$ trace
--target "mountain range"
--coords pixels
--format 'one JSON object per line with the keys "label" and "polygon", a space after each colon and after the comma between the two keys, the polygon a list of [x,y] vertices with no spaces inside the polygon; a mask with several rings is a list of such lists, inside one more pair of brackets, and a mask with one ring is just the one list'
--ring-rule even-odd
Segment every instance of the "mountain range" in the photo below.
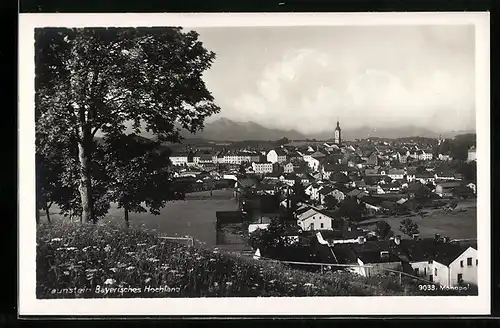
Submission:
{"label": "mountain range", "polygon": [[[284,130],[269,128],[254,122],[237,122],[224,118],[220,118],[214,121],[206,123],[204,129],[193,135],[185,129],[180,134],[187,139],[196,138],[200,138],[208,140],[225,141],[266,140],[277,140],[285,137],[291,140],[303,140],[307,139],[328,140],[332,139],[335,126],[332,126],[331,131],[325,131],[313,134],[304,134],[295,130]],[[400,126],[380,128],[372,128],[367,126],[351,129],[342,129],[342,138],[346,140],[363,139],[371,137],[391,138],[391,139],[416,136],[436,138],[440,135],[446,138],[452,138],[456,135],[474,133],[476,131],[466,130],[442,132],[440,133],[428,129],[411,125],[405,126]]]}

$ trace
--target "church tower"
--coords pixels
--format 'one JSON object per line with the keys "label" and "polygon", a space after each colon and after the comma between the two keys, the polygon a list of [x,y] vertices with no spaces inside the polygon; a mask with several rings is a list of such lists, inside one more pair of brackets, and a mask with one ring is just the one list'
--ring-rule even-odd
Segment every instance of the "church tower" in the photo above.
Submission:
{"label": "church tower", "polygon": [[341,143],[341,129],[339,125],[339,121],[337,119],[337,125],[334,132],[334,143],[338,145],[342,144]]}

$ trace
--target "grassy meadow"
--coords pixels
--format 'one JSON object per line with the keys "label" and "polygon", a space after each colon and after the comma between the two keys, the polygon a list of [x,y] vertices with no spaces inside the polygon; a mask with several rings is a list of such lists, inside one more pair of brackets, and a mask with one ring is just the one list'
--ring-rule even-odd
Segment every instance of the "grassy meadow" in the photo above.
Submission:
{"label": "grassy meadow", "polygon": [[[193,247],[163,239],[155,232],[137,228],[125,228],[105,219],[95,225],[88,223],[71,222],[59,220],[50,224],[45,222],[39,225],[37,231],[37,298],[45,299],[56,298],[102,298],[187,297],[259,297],[282,296],[325,296],[416,295],[420,293],[415,282],[405,281],[401,286],[396,276],[378,276],[366,278],[345,272],[311,273],[291,269],[285,265],[230,255],[216,249],[210,250]],[[457,292],[446,292],[451,295]]]}
{"label": "grassy meadow", "polygon": [[[455,210],[448,212],[441,209],[428,209],[423,217],[419,215],[403,216],[378,217],[375,219],[370,219],[370,221],[385,220],[396,234],[400,234],[404,239],[409,237],[404,235],[400,230],[400,223],[404,218],[409,218],[418,225],[420,233],[420,237],[425,238],[430,238],[437,234],[450,237],[452,239],[472,239],[477,238],[477,210],[475,201],[466,201],[459,204]],[[363,226],[364,229],[375,229],[375,224],[371,225]]]}

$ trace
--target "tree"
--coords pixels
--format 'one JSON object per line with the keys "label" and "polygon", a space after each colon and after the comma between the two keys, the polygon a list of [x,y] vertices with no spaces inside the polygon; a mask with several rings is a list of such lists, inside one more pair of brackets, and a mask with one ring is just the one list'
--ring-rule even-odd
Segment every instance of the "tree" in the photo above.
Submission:
{"label": "tree", "polygon": [[139,133],[143,129],[156,135],[159,141],[180,142],[180,126],[194,133],[203,127],[205,118],[219,111],[202,79],[202,73],[209,68],[215,58],[215,54],[205,49],[199,40],[196,32],[183,32],[181,28],[94,28],[72,29],[47,28],[35,30],[36,68],[35,76],[36,124],[37,132],[44,134],[44,147],[49,147],[60,139],[70,140],[70,148],[77,150],[78,189],[80,198],[81,215],[84,221],[95,221],[93,197],[93,181],[91,169],[94,158],[94,142],[97,133],[110,140],[125,134],[130,123],[134,132]]}
{"label": "tree", "polygon": [[400,231],[407,235],[411,237],[415,234],[418,234],[419,232],[418,225],[408,218],[405,219],[400,222]]}
{"label": "tree", "polygon": [[260,248],[262,252],[269,248],[282,249],[289,246],[293,244],[293,240],[287,236],[290,232],[294,231],[298,232],[299,228],[296,224],[282,220],[277,217],[273,217],[267,229],[258,229],[251,234],[249,241],[250,245],[255,249]]}
{"label": "tree", "polygon": [[301,179],[296,179],[293,186],[292,187],[292,192],[293,194],[292,201],[295,205],[299,202],[303,202],[309,199],[309,197],[306,193],[305,187],[304,186],[300,180]]}
{"label": "tree", "polygon": [[48,221],[51,222],[49,210],[54,202],[57,192],[60,187],[59,182],[62,169],[60,164],[57,160],[57,158],[52,157],[50,158],[38,153],[36,155],[36,187],[37,193],[36,197],[37,207],[37,224],[39,221],[39,210],[44,210]]}
{"label": "tree", "polygon": [[276,141],[276,144],[279,146],[281,146],[289,143],[290,142],[288,138],[284,137]]}
{"label": "tree", "polygon": [[354,197],[346,197],[344,200],[339,203],[339,214],[343,217],[349,218],[350,220],[355,221],[360,221],[362,217],[365,207],[360,203],[358,203],[357,199]]}
{"label": "tree", "polygon": [[324,200],[325,202],[325,207],[330,210],[332,210],[336,208],[336,207],[339,203],[337,199],[331,195],[327,195]]}
{"label": "tree", "polygon": [[377,221],[375,232],[378,238],[382,240],[383,240],[387,239],[393,235],[393,232],[390,225],[386,222],[386,221],[382,220],[378,222]]}
{"label": "tree", "polygon": [[160,144],[147,139],[145,140],[135,135],[128,135],[126,136],[120,136],[108,141],[106,145],[107,154],[106,161],[113,181],[109,186],[112,200],[118,203],[118,207],[124,209],[124,219],[128,227],[129,223],[129,212],[145,212],[148,210],[143,206],[143,202],[152,214],[157,215],[162,207],[164,207],[166,201],[177,198],[174,196],[175,190],[172,180],[172,175],[170,171],[166,169],[170,164],[167,154],[160,151]]}

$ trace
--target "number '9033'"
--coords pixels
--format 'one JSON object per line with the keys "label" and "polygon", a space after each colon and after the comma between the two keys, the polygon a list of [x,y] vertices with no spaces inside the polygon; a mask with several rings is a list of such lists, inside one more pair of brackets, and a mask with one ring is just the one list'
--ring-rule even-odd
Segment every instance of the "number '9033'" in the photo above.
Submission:
{"label": "number '9033'", "polygon": [[418,285],[419,290],[424,291],[433,291],[437,289],[436,285],[430,284],[421,284],[423,285]]}

